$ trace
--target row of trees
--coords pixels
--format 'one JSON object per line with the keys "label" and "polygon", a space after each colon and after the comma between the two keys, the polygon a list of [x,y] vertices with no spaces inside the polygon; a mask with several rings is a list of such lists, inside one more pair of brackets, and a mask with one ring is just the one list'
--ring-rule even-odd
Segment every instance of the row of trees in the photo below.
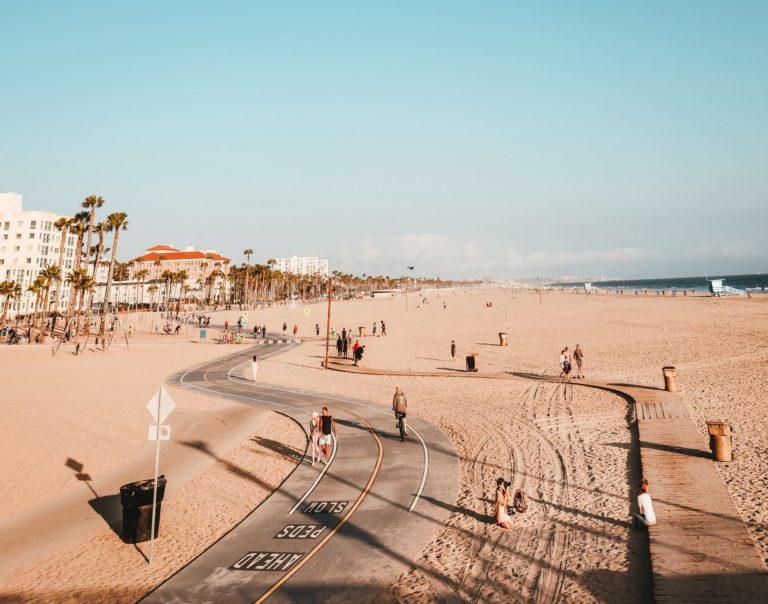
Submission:
{"label": "row of trees", "polygon": [[[43,268],[26,290],[35,295],[35,305],[32,317],[32,328],[43,325],[49,315],[58,319],[64,282],[71,284],[66,316],[66,326],[76,337],[90,326],[93,293],[98,267],[103,263],[102,256],[111,251],[106,287],[105,300],[108,300],[117,264],[116,260],[120,233],[128,228],[127,214],[123,212],[110,213],[102,222],[96,222],[96,211],[106,203],[101,196],[89,196],[81,204],[82,210],[71,217],[60,217],[53,225],[61,235],[57,263]],[[5,281],[0,284],[0,295],[5,297],[0,324],[5,325],[10,302],[22,296],[22,286],[15,281]],[[64,271],[64,259],[67,240],[71,236],[76,236],[72,267],[67,275]],[[106,330],[107,308],[105,303],[101,310],[99,334],[103,339]],[[105,247],[106,233],[113,233],[112,249]],[[52,294],[54,299],[52,310],[48,303]]]}
{"label": "row of trees", "polygon": [[[254,252],[249,248],[243,251],[247,261],[239,266],[233,266],[227,276],[230,286],[229,302],[248,305],[259,302],[269,302],[294,298],[305,300],[315,300],[327,294],[328,278],[308,275],[298,275],[275,270],[276,260],[271,258],[264,264],[250,264],[250,258]],[[394,277],[364,274],[359,276],[339,271],[332,271],[334,294],[340,297],[354,297],[380,290],[434,287],[447,287],[454,284],[437,278]]]}

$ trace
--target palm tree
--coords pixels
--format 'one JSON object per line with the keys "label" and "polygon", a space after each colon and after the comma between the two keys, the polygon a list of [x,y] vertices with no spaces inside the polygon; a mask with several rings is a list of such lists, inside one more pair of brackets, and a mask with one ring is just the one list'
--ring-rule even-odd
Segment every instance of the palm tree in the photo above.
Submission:
{"label": "palm tree", "polygon": [[145,280],[149,273],[149,269],[140,269],[134,272],[134,277],[137,281],[137,286],[140,286],[141,296],[141,300],[140,302],[143,307],[144,284]]}
{"label": "palm tree", "polygon": [[127,214],[123,212],[111,213],[107,218],[107,230],[114,233],[114,237],[107,281],[105,292],[105,298],[102,310],[102,314],[99,334],[103,343],[106,325],[106,317],[113,276],[119,237],[120,232],[127,230],[128,223],[127,218]]}
{"label": "palm tree", "polygon": [[246,257],[246,266],[244,286],[244,301],[247,310],[248,300],[248,285],[249,277],[247,267],[249,265],[251,256],[254,252],[252,248],[248,248],[243,251],[243,253]]}
{"label": "palm tree", "polygon": [[45,281],[45,296],[43,306],[43,318],[47,315],[48,311],[50,290],[54,284],[58,284],[61,280],[61,270],[59,266],[54,264],[54,265],[49,266],[40,271],[40,275]]}
{"label": "palm tree", "polygon": [[174,271],[166,270],[161,274],[161,278],[165,280],[166,284],[165,309],[166,312],[169,312],[170,308],[171,294],[171,289],[174,279]]}
{"label": "palm tree", "polygon": [[5,327],[8,308],[12,299],[16,299],[20,297],[22,293],[22,288],[20,284],[15,281],[7,281],[7,280],[0,283],[0,296],[5,296],[5,299],[3,307],[3,313],[0,319],[0,327]]}
{"label": "palm tree", "polygon": [[[71,292],[74,297],[67,314],[67,326],[69,326],[73,315],[75,316],[75,323],[77,327],[74,332],[76,340],[81,327],[79,319],[80,313],[80,306],[77,302],[82,300],[82,296],[78,296],[81,286],[88,275],[87,268],[80,267],[70,272],[66,280],[70,285]],[[70,330],[66,326],[65,331]]]}
{"label": "palm tree", "polygon": [[44,280],[39,276],[28,286],[27,291],[35,295],[35,303],[32,318],[32,328],[37,327],[37,318],[44,282]]}
{"label": "palm tree", "polygon": [[94,224],[96,209],[102,207],[106,201],[101,196],[90,195],[81,204],[82,207],[88,211],[87,237],[86,250],[90,253],[92,238],[92,234],[94,230]]}
{"label": "palm tree", "polygon": [[149,292],[150,296],[150,306],[153,307],[154,305],[154,301],[155,293],[157,292],[158,288],[155,284],[148,286],[147,291]]}
{"label": "palm tree", "polygon": [[72,221],[72,218],[62,216],[54,222],[54,227],[61,232],[61,236],[58,262],[59,274],[56,283],[56,289],[55,304],[53,314],[58,316],[58,311],[61,294],[61,286],[63,273],[64,269],[63,264],[63,258],[66,241]]}
{"label": "palm tree", "polygon": [[[72,219],[69,229],[71,233],[77,235],[77,240],[75,248],[75,252],[73,270],[79,269],[81,265],[83,241],[83,235],[85,234],[86,220],[89,216],[89,212],[78,212]],[[67,315],[68,319],[71,316],[75,302],[75,292],[71,290]]]}
{"label": "palm tree", "polygon": [[182,269],[173,273],[174,277],[174,280],[178,281],[180,285],[179,290],[179,300],[177,306],[177,312],[180,312],[181,304],[181,299],[184,287],[185,282],[188,278],[188,270]]}
{"label": "palm tree", "polygon": [[[96,232],[98,237],[98,244],[93,249],[89,248],[89,252],[94,255],[94,260],[91,278],[95,285],[96,281],[97,272],[102,253],[109,250],[104,250],[104,243],[105,233],[107,229],[107,222],[98,222],[89,232],[89,242],[90,240],[91,232]],[[87,303],[85,325],[89,325],[93,300],[93,289],[89,294]],[[103,199],[97,197],[94,203],[101,199],[101,203],[98,207],[103,204]],[[93,199],[90,196],[86,201]]]}

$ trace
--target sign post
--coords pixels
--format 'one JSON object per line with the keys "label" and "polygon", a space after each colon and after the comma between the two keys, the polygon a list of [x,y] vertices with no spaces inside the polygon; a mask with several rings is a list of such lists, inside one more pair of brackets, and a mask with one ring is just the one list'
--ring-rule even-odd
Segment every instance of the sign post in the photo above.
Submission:
{"label": "sign post", "polygon": [[170,440],[170,426],[161,424],[170,414],[175,407],[175,403],[167,391],[161,386],[149,402],[147,408],[154,419],[155,423],[149,426],[149,440],[156,440],[153,500],[152,507],[152,515],[151,522],[149,563],[151,564],[153,559],[157,500],[157,492],[159,473],[160,445],[160,440]]}
{"label": "sign post", "polygon": [[332,290],[333,289],[332,278],[329,278],[328,283],[328,313],[327,322],[326,339],[325,362],[324,369],[328,369],[329,355],[330,329],[331,310]]}

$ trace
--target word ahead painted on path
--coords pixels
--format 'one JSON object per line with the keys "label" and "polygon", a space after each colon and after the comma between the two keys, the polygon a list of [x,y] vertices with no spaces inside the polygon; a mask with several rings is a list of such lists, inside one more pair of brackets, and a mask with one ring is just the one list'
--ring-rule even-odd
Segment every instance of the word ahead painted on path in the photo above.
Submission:
{"label": "word ahead painted on path", "polygon": [[303,511],[306,514],[338,514],[344,511],[350,501],[311,501]]}
{"label": "word ahead painted on path", "polygon": [[305,556],[301,553],[271,552],[249,552],[231,566],[230,570],[272,571],[285,572],[289,570],[300,560]]}
{"label": "word ahead painted on path", "polygon": [[274,538],[277,539],[316,539],[324,532],[327,527],[325,525],[307,524],[289,524],[278,533]]}

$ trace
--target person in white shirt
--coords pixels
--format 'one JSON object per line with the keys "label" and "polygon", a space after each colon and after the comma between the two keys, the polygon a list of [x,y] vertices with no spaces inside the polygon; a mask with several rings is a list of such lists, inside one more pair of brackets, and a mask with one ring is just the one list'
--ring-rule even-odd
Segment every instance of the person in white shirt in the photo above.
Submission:
{"label": "person in white shirt", "polygon": [[648,493],[648,482],[644,477],[640,483],[641,492],[637,498],[638,506],[639,510],[639,514],[634,514],[635,524],[636,527],[645,526],[647,527],[655,525],[657,521],[653,507],[651,496]]}
{"label": "person in white shirt", "polygon": [[254,383],[255,383],[258,370],[258,364],[257,357],[255,354],[252,359],[251,366],[251,370]]}

